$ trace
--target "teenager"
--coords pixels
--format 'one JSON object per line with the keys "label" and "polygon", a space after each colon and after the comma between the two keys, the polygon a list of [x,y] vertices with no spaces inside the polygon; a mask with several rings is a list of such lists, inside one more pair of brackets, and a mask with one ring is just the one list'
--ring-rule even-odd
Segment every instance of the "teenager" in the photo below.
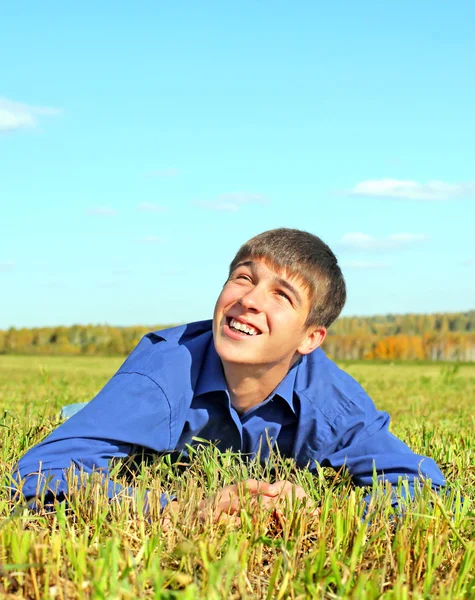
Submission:
{"label": "teenager", "polygon": [[[15,475],[24,497],[34,500],[40,491],[47,501],[75,492],[68,489],[66,472],[72,465],[85,474],[97,471],[107,475],[111,459],[124,458],[141,451],[159,454],[183,450],[198,437],[215,443],[221,450],[231,449],[266,462],[273,446],[284,456],[294,458],[298,467],[315,471],[317,465],[348,469],[356,486],[371,486],[374,473],[395,485],[400,477],[406,478],[412,491],[416,479],[429,477],[435,490],[446,482],[433,460],[417,455],[388,430],[390,416],[378,410],[360,385],[331,361],[320,348],[329,326],[339,316],[346,299],[346,285],[335,255],[323,241],[306,231],[280,228],[257,235],[242,246],[230,265],[229,276],[216,302],[213,319],[147,334],[112,378],[88,405],[61,425],[20,460]],[[306,497],[302,488],[283,481],[272,484],[252,480],[243,483],[248,492],[268,506],[274,506],[286,496]],[[239,484],[225,487],[213,500],[218,512],[236,513],[240,508]],[[118,493],[117,485],[109,484],[110,498]],[[160,503],[165,506],[168,500],[164,495]],[[179,498],[171,504],[179,506]]]}

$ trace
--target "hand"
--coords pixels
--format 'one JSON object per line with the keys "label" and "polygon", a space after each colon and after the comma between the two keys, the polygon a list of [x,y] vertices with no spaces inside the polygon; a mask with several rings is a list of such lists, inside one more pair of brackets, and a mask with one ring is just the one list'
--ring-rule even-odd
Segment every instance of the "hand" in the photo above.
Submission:
{"label": "hand", "polygon": [[312,515],[317,516],[319,512],[319,509],[313,506],[313,502],[303,488],[286,480],[281,480],[271,485],[273,491],[277,490],[278,492],[277,496],[273,496],[271,500],[273,504],[274,513],[277,518],[282,524],[286,522],[286,518],[284,512],[287,505],[291,511],[295,503],[298,505],[305,505],[307,509],[310,509]]}
{"label": "hand", "polygon": [[[212,513],[212,517],[214,522],[230,520],[234,521],[237,525],[241,524],[238,514],[242,509],[250,498],[259,498],[259,502],[261,506],[268,507],[270,511],[274,508],[275,498],[279,495],[280,491],[277,487],[275,490],[271,484],[261,481],[250,479],[237,484],[225,486],[217,493],[209,498],[202,501],[199,507],[199,518],[204,521],[207,514]],[[176,519],[182,509],[181,503],[175,500],[166,505],[162,513],[162,526],[165,532],[168,530]]]}
{"label": "hand", "polygon": [[207,513],[212,513],[213,520],[217,521],[228,516],[236,516],[241,511],[249,497],[258,498],[261,505],[270,509],[273,509],[280,493],[280,489],[271,484],[253,479],[250,479],[237,484],[225,486],[216,494],[210,498],[202,502],[200,506],[200,515],[201,519],[205,518]]}
{"label": "hand", "polygon": [[178,501],[174,500],[167,503],[163,510],[161,514],[161,521],[162,527],[164,532],[167,532],[172,526],[176,522],[177,516],[180,512],[181,508],[181,505]]}
{"label": "hand", "polygon": [[277,496],[276,500],[278,504],[282,504],[289,503],[291,507],[293,502],[297,500],[301,501],[307,498],[309,503],[310,499],[308,495],[302,487],[296,484],[293,484],[287,480],[282,480],[277,482],[276,482],[271,486],[273,490],[277,491]]}
{"label": "hand", "polygon": [[[313,503],[302,487],[285,480],[271,484],[261,481],[250,479],[237,484],[225,486],[213,496],[202,501],[199,508],[199,515],[202,521],[206,519],[207,514],[211,514],[214,522],[230,520],[234,521],[236,525],[240,524],[239,514],[249,501],[249,499],[254,500],[259,507],[272,512],[282,525],[287,521],[284,512],[287,505],[292,510],[294,502],[301,503],[306,500],[306,506],[310,508],[311,514],[316,516],[320,512],[317,508],[312,509]],[[174,500],[168,504],[163,513],[163,526],[166,532],[173,521],[173,516],[180,513],[180,504]]]}

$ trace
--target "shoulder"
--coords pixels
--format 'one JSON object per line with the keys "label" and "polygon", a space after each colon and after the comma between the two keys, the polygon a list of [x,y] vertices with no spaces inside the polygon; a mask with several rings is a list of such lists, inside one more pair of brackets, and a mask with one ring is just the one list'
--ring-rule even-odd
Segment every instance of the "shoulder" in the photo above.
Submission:
{"label": "shoulder", "polygon": [[361,385],[351,376],[339,367],[330,359],[326,355],[323,349],[319,348],[310,354],[304,357],[298,368],[296,378],[295,391],[300,398],[302,410],[306,412],[317,412],[325,417],[329,423],[334,423],[346,414],[363,411],[365,412],[373,407],[373,403]]}
{"label": "shoulder", "polygon": [[120,368],[118,373],[136,373],[147,376],[163,388],[168,382],[172,382],[175,388],[177,380],[186,381],[193,387],[199,370],[206,356],[206,350],[212,339],[212,320],[205,320],[147,333],[142,339]]}
{"label": "shoulder", "polygon": [[156,337],[169,342],[167,343],[182,345],[212,331],[212,320],[202,320],[169,328],[158,330],[145,335],[145,337]]}

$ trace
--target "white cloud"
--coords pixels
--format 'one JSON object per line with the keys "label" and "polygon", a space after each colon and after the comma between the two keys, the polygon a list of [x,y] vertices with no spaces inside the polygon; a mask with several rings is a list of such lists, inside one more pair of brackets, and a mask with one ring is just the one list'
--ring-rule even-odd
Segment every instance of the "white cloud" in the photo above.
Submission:
{"label": "white cloud", "polygon": [[236,212],[239,210],[240,206],[234,203],[218,201],[196,201],[195,204],[200,207],[209,210],[221,212]]}
{"label": "white cloud", "polygon": [[474,266],[475,264],[475,258],[472,258],[464,260],[462,264],[465,266]]}
{"label": "white cloud", "polygon": [[342,269],[347,270],[374,270],[385,269],[390,268],[390,265],[383,263],[378,263],[366,261],[361,261],[351,260],[353,261],[348,261],[341,263]]}
{"label": "white cloud", "polygon": [[168,208],[160,205],[149,202],[143,202],[138,205],[137,206],[137,210],[143,212],[155,212],[153,213],[165,212],[169,209]]}
{"label": "white cloud", "polygon": [[162,243],[166,240],[165,239],[157,236],[152,235],[150,236],[144,236],[144,237],[133,240],[132,239],[133,243],[149,244]]}
{"label": "white cloud", "polygon": [[97,216],[113,216],[117,214],[116,210],[110,207],[96,207],[88,209],[87,213],[90,215]]}
{"label": "white cloud", "polygon": [[55,108],[39,107],[13,101],[0,96],[0,132],[10,132],[16,130],[28,128],[34,128],[37,124],[37,118],[41,116],[49,116],[61,113],[60,109]]}
{"label": "white cloud", "polygon": [[219,195],[216,199],[209,201],[197,201],[194,203],[204,209],[225,212],[237,212],[243,205],[250,204],[266,205],[269,203],[267,198],[263,195],[258,193],[242,192],[235,192]]}
{"label": "white cloud", "polygon": [[16,266],[16,263],[12,261],[9,261],[5,262],[0,262],[0,272],[9,272],[14,270]]}
{"label": "white cloud", "polygon": [[166,168],[162,169],[155,169],[147,172],[145,176],[152,177],[174,177],[178,175],[179,173],[178,169],[174,168]]}
{"label": "white cloud", "polygon": [[468,182],[450,183],[437,180],[433,180],[422,183],[410,180],[384,179],[377,180],[365,180],[355,185],[348,193],[354,196],[359,196],[413,200],[430,201],[442,201],[458,199],[472,195],[475,196],[475,182]]}
{"label": "white cloud", "polygon": [[430,239],[426,234],[397,233],[384,237],[377,238],[367,234],[358,232],[352,233],[345,233],[338,244],[340,248],[349,250],[372,251],[380,251],[400,249],[414,244],[424,242]]}

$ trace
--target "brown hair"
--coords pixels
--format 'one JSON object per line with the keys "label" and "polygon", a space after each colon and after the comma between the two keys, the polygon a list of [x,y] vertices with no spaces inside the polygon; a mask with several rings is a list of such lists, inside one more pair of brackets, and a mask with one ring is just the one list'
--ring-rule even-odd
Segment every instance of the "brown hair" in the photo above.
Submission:
{"label": "brown hair", "polygon": [[302,280],[304,284],[308,289],[311,308],[305,326],[314,326],[318,325],[329,327],[339,315],[346,301],[346,287],[344,278],[335,256],[329,247],[318,237],[310,233],[296,229],[284,228],[279,228],[264,232],[252,238],[241,246],[230,265],[230,274],[238,264],[248,259],[260,259],[279,271],[283,271]]}

